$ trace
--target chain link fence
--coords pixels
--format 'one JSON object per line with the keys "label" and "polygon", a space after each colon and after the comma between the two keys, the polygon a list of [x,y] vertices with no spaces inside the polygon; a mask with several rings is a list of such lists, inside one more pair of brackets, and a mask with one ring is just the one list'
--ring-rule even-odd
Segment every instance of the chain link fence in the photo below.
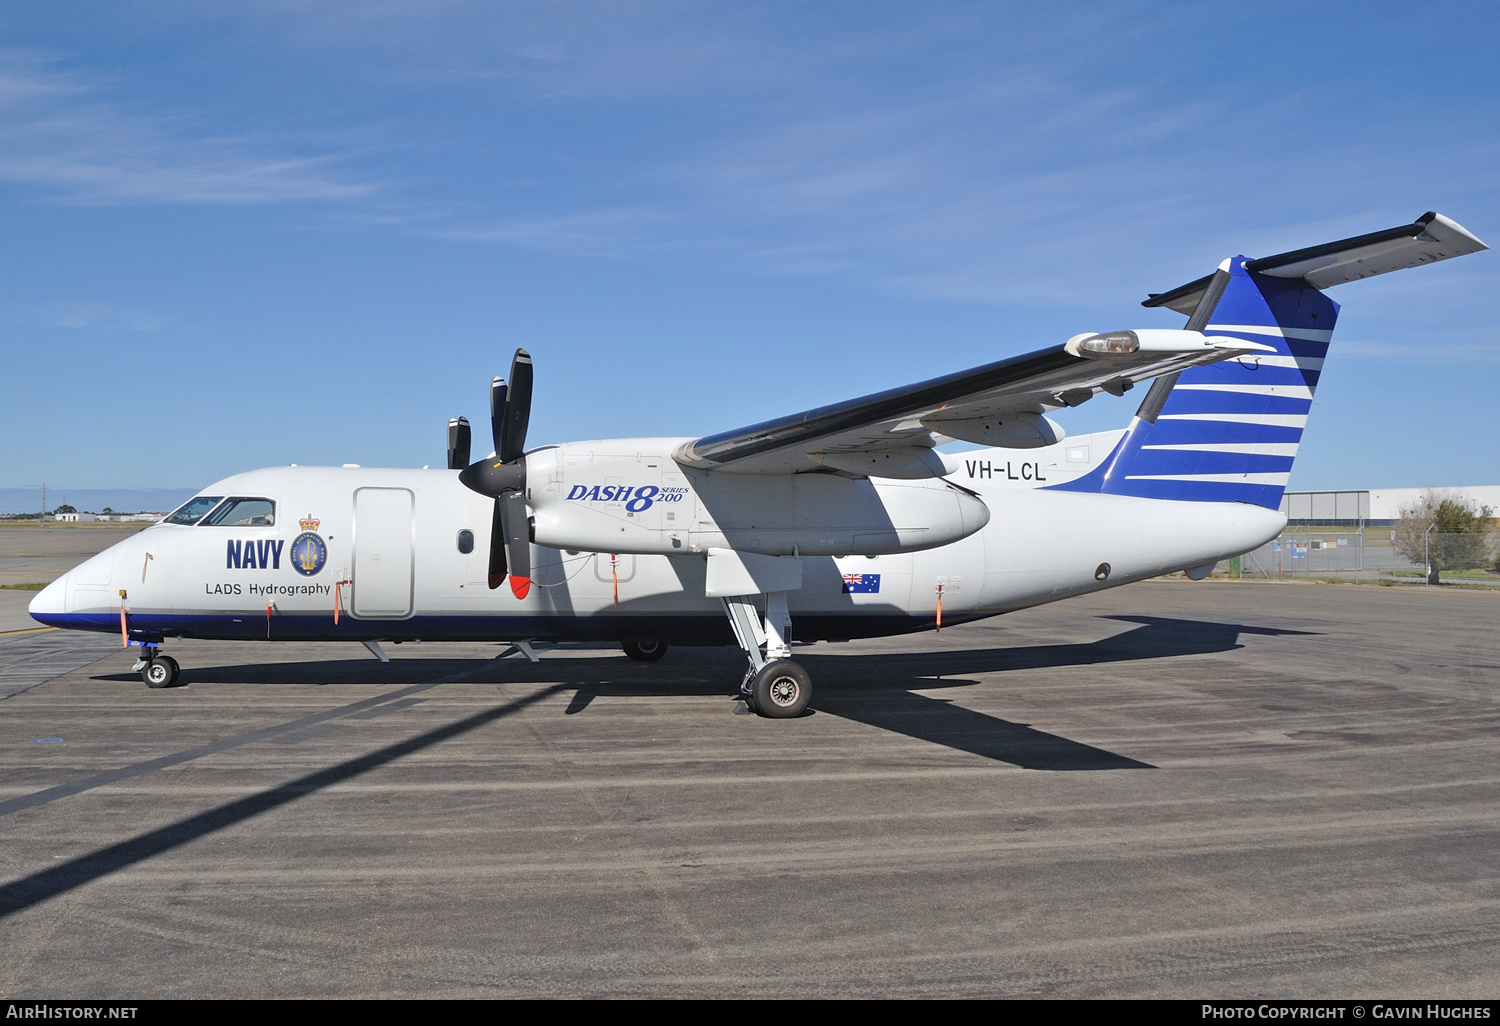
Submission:
{"label": "chain link fence", "polygon": [[1290,524],[1277,539],[1245,555],[1228,568],[1231,576],[1272,578],[1303,577],[1385,576],[1422,579],[1427,558],[1436,563],[1445,578],[1465,578],[1500,583],[1500,574],[1493,573],[1500,537],[1492,531],[1481,534],[1442,534],[1434,531],[1424,539],[1425,549],[1412,554],[1397,544],[1395,529],[1385,526],[1334,527]]}

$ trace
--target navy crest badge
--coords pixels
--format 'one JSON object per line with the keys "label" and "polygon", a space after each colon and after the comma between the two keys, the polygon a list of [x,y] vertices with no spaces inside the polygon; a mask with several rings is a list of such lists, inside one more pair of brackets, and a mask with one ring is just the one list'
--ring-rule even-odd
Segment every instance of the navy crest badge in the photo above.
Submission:
{"label": "navy crest badge", "polygon": [[328,554],[326,542],[315,532],[321,522],[310,514],[299,521],[303,532],[294,539],[289,550],[289,555],[292,568],[301,575],[310,577],[319,573],[326,563]]}

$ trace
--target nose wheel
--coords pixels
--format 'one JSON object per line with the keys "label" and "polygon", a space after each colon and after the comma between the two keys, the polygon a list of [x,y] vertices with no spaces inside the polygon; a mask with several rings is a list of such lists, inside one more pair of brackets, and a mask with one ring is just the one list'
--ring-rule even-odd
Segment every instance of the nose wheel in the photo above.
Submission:
{"label": "nose wheel", "polygon": [[179,664],[172,657],[164,655],[153,655],[140,670],[141,677],[148,687],[155,689],[171,687],[177,680],[180,672]]}

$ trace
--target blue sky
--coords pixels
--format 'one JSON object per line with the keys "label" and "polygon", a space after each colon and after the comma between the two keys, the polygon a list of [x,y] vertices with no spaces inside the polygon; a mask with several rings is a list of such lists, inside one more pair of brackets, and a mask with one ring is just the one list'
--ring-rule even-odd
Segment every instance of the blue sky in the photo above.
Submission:
{"label": "blue sky", "polygon": [[[487,381],[524,345],[539,367],[530,443],[611,436],[709,433],[1054,344],[1082,330],[1181,325],[1180,315],[1140,309],[1139,300],[1208,272],[1223,256],[1274,252],[1395,225],[1435,208],[1500,246],[1500,99],[1495,8],[1485,4],[683,4],[295,3],[58,5],[20,2],[0,6],[0,488],[190,488],[241,469],[278,464],[441,465],[448,416],[485,417]],[[1500,483],[1495,441],[1500,261],[1484,254],[1333,289],[1344,311],[1292,479],[1294,489]],[[1124,425],[1137,402],[1128,395],[1057,415],[1071,434]]]}

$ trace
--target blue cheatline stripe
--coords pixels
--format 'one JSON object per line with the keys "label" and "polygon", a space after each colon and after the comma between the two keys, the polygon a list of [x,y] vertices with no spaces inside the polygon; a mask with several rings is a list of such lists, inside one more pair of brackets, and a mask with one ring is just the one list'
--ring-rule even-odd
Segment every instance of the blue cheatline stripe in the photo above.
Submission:
{"label": "blue cheatline stripe", "polygon": [[1158,420],[1149,443],[1153,445],[1184,444],[1252,444],[1256,443],[1275,444],[1297,443],[1302,433],[1301,428],[1215,421],[1192,421]]}
{"label": "blue cheatline stripe", "polygon": [[[1325,358],[1328,342],[1286,337],[1281,333],[1333,331],[1339,306],[1301,281],[1252,275],[1244,269],[1244,257],[1230,263],[1230,279],[1205,333],[1242,337],[1274,348],[1274,354],[1219,363],[1182,372],[1154,424],[1135,419],[1112,453],[1088,474],[1050,489],[1196,501],[1240,501],[1277,509],[1284,491],[1284,476],[1290,471],[1303,428],[1279,424],[1261,424],[1212,419],[1217,416],[1238,418],[1307,416],[1322,368],[1274,364]],[[1241,446],[1249,451],[1221,451],[1162,446]],[[1309,397],[1261,392],[1265,387],[1307,391]],[[1229,330],[1225,325],[1277,329],[1272,333]],[[1246,476],[1244,480],[1202,480],[1201,475]],[[1192,386],[1243,386],[1247,391]],[[1195,419],[1172,419],[1187,414]]]}
{"label": "blue cheatline stripe", "polygon": [[[345,614],[335,628],[330,613],[281,613],[272,618],[271,641],[453,641],[478,642],[526,639],[545,641],[612,641],[650,639],[681,645],[731,645],[736,642],[723,613],[554,615],[420,615],[401,620],[361,620]],[[130,622],[132,639],[158,641],[164,637],[257,641],[267,641],[264,612],[247,611],[231,614],[131,613]],[[931,629],[933,615],[910,615],[885,607],[878,610],[839,613],[793,612],[793,637],[802,641],[880,637]],[[49,626],[119,635],[119,614],[69,613],[40,616]],[[993,615],[988,613],[945,615],[944,622],[960,623]]]}

